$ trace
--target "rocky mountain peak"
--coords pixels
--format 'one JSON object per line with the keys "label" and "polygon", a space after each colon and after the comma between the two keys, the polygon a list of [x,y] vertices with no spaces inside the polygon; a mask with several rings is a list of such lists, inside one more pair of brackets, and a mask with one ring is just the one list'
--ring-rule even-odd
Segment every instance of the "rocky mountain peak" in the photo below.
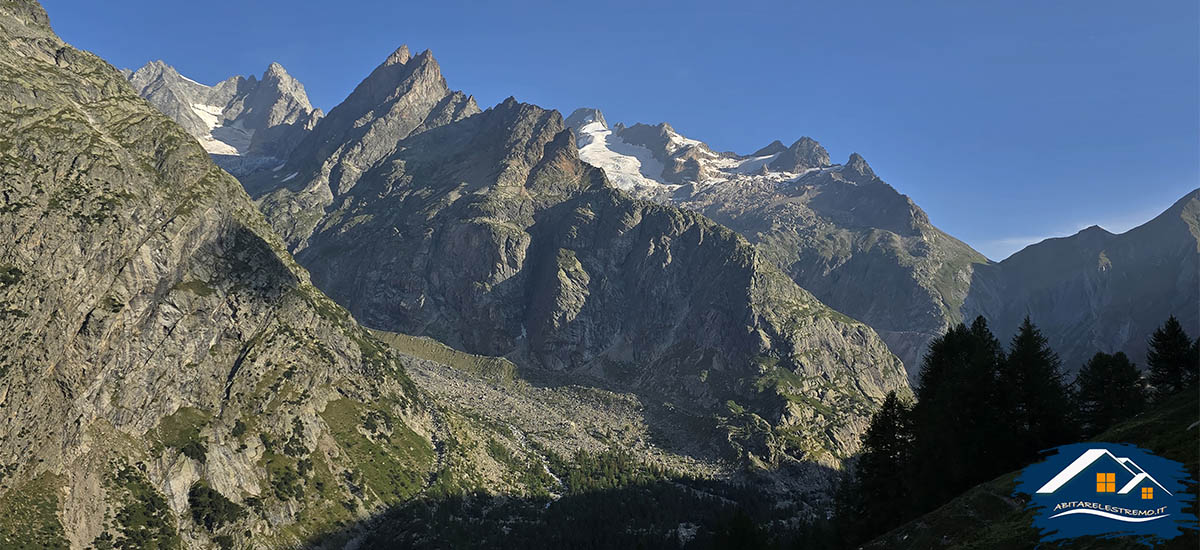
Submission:
{"label": "rocky mountain peak", "polygon": [[401,45],[384,61],[384,65],[406,64],[411,57],[411,55],[407,45]]}
{"label": "rocky mountain peak", "polygon": [[[288,73],[280,63],[272,62],[264,73],[257,91],[265,91],[270,90],[271,95],[277,96],[281,99],[285,98],[296,103],[306,111],[312,111],[312,107],[307,96],[306,91],[302,84]],[[251,75],[248,80],[253,81],[255,76]]]}
{"label": "rocky mountain peak", "polygon": [[384,103],[391,103],[414,91],[429,96],[440,96],[449,92],[439,66],[431,51],[427,50],[415,56],[410,56],[406,45],[394,52],[357,86],[347,99],[330,113],[331,116],[345,105],[346,115],[357,115],[354,119],[380,107]]}
{"label": "rocky mountain peak", "polygon": [[[473,98],[459,91],[450,91],[431,50],[410,57],[408,47],[400,47],[376,68],[297,145],[291,154],[287,169],[243,181],[254,195],[276,193],[264,210],[273,212],[269,217],[276,228],[293,247],[298,246],[315,228],[316,217],[304,213],[323,208],[336,197],[349,191],[372,165],[396,151],[400,142],[411,136],[452,123],[481,112]],[[276,206],[284,210],[274,212]]]}
{"label": "rocky mountain peak", "polygon": [[279,62],[271,62],[264,73],[263,80],[274,79],[281,80],[291,78],[285,68]]}
{"label": "rocky mountain peak", "polygon": [[774,161],[770,165],[771,169],[788,172],[800,172],[812,168],[826,167],[831,166],[829,154],[817,141],[809,137],[805,136],[795,142]]}
{"label": "rocky mountain peak", "polygon": [[567,127],[577,132],[581,128],[585,125],[595,122],[599,122],[604,128],[609,128],[608,124],[600,110],[593,108],[578,108],[567,117],[565,123]]}
{"label": "rocky mountain peak", "polygon": [[311,106],[303,86],[278,63],[272,63],[264,72],[261,80],[252,75],[248,77],[233,76],[213,86],[201,84],[182,75],[174,68],[160,59],[148,63],[136,71],[125,73],[127,79],[140,95],[187,130],[228,170],[236,173],[243,164],[275,164],[279,161],[251,162],[237,157],[269,157],[273,159],[285,157],[322,115]]}
{"label": "rocky mountain peak", "polygon": [[753,157],[757,157],[771,155],[781,153],[787,150],[787,148],[783,143],[778,140],[775,140],[766,146],[754,152],[749,156]]}
{"label": "rocky mountain peak", "polygon": [[872,181],[878,179],[876,175],[863,157],[856,152],[851,154],[847,162],[842,169],[841,174],[852,181],[861,182]]}

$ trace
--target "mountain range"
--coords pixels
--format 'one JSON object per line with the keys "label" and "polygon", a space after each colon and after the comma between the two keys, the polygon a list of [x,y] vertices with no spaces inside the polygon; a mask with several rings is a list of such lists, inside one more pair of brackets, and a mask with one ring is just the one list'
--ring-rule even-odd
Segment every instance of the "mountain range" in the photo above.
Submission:
{"label": "mountain range", "polygon": [[1200,189],[1145,225],[1116,236],[1098,228],[1043,242],[995,263],[934,226],[918,205],[883,181],[858,153],[838,165],[812,137],[770,144],[748,155],[713,150],[666,124],[609,125],[598,109],[579,109],[568,116],[511,98],[482,110],[471,95],[450,89],[432,53],[396,49],[327,115],[312,107],[301,84],[275,63],[260,78],[236,76],[211,87],[191,81],[161,61],[126,72],[60,41],[36,1],[0,2],[0,196],[0,410],[0,543],[33,547],[493,547],[498,543],[550,548],[574,545],[590,525],[612,525],[612,545],[717,545],[747,507],[803,540],[806,526],[828,516],[839,469],[854,456],[871,415],[890,391],[908,398],[926,344],[954,323],[984,314],[1003,335],[1027,315],[1042,327],[1070,370],[1096,350],[1120,350],[1143,358],[1145,338],[1170,313],[1194,334],[1199,324]]}
{"label": "mountain range", "polygon": [[[842,164],[835,164],[818,141],[804,136],[788,146],[777,140],[748,155],[717,151],[663,123],[610,126],[599,109],[581,107],[563,121],[574,135],[580,161],[603,170],[611,185],[636,198],[697,212],[743,236],[777,267],[823,303],[871,326],[914,377],[928,343],[954,324],[983,314],[1004,334],[1011,334],[1026,314],[1045,328],[1069,372],[1076,370],[1096,350],[1119,351],[1143,361],[1144,342],[1165,315],[1177,315],[1188,329],[1200,333],[1200,313],[1185,305],[1199,300],[1195,256],[1200,248],[1195,193],[1190,193],[1157,219],[1119,236],[1096,237],[1103,229],[1093,226],[1073,236],[1036,243],[998,263],[936,227],[920,207],[882,180],[857,152]],[[255,164],[255,171],[235,171],[281,235],[298,251],[319,221],[317,212],[330,209],[335,197],[351,189],[363,172],[386,156],[402,138],[481,112],[471,96],[449,89],[430,51],[413,57],[404,46],[391,55],[336,110],[338,115],[309,138],[288,137],[304,145],[286,164]],[[186,127],[192,127],[143,87],[140,93]],[[156,61],[137,72],[178,73]],[[1146,251],[1137,259],[1105,248]],[[381,121],[366,123],[350,117],[360,115]],[[1165,262],[1171,269],[1142,269]],[[1171,272],[1179,274],[1175,281],[1160,280]],[[204,131],[191,131],[204,142]],[[1138,243],[1172,243],[1146,247]],[[191,82],[179,76],[171,82]]]}
{"label": "mountain range", "polygon": [[1069,373],[1075,371],[1096,351],[1121,352],[1142,361],[1148,336],[1168,315],[1176,315],[1192,334],[1200,329],[1200,226],[1200,193],[1193,191],[1155,219],[1118,236],[1094,226],[1073,236],[1036,243],[997,263],[934,226],[918,205],[882,180],[859,153],[852,154],[844,164],[834,164],[819,142],[804,136],[786,147],[778,140],[748,155],[714,151],[704,143],[681,135],[666,123],[609,126],[599,109],[577,109],[567,120],[578,137],[581,158],[605,171],[617,185],[637,196],[699,212],[741,234],[802,287],[833,308],[870,325],[905,364],[914,380],[928,343],[952,325],[983,314],[1002,335],[1010,335],[1027,315],[1046,332]]}

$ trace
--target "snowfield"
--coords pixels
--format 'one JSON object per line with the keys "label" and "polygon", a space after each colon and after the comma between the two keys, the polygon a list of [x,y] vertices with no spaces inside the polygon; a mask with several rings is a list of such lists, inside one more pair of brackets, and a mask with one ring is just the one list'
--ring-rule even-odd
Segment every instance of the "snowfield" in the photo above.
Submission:
{"label": "snowfield", "polygon": [[583,161],[604,170],[610,181],[619,188],[628,191],[650,190],[665,187],[675,187],[662,180],[663,164],[646,148],[626,143],[620,138],[612,135],[611,131],[601,123],[593,121],[580,128],[577,141],[580,157]]}

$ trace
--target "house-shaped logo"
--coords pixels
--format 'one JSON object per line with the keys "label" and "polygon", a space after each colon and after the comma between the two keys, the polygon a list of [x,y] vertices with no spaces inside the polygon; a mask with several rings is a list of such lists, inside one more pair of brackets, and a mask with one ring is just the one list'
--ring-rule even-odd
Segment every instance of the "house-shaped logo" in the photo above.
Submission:
{"label": "house-shaped logo", "polygon": [[[1129,457],[1117,457],[1105,448],[1093,448],[1087,450],[1037,490],[1037,494],[1052,494],[1073,482],[1086,487],[1094,481],[1095,492],[1098,496],[1113,497],[1104,500],[1133,504],[1137,502],[1125,502],[1131,499],[1141,500],[1141,504],[1151,504],[1157,491],[1160,496],[1173,496],[1171,492]],[[1078,514],[1089,514],[1127,522],[1143,522],[1166,518],[1167,514],[1132,517],[1090,508],[1075,508],[1059,512],[1051,517]]]}
{"label": "house-shaped logo", "polygon": [[1089,535],[1106,537],[1131,536],[1145,542],[1174,538],[1187,528],[1195,528],[1195,517],[1183,512],[1184,504],[1193,498],[1183,489],[1187,474],[1179,463],[1164,459],[1131,445],[1088,443],[1060,447],[1044,461],[1026,468],[1018,479],[1017,493],[1030,496],[1029,506],[1034,509],[1034,525],[1047,541]]}

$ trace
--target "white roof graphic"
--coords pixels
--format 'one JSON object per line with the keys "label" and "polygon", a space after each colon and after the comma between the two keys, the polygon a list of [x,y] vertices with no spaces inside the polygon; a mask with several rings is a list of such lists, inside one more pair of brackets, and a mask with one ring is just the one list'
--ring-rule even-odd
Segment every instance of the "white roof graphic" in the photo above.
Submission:
{"label": "white roof graphic", "polygon": [[1097,460],[1105,456],[1109,457],[1127,470],[1134,477],[1116,493],[1120,494],[1126,494],[1136,487],[1143,481],[1148,480],[1152,482],[1169,495],[1173,494],[1130,459],[1125,457],[1117,457],[1105,449],[1090,449],[1085,452],[1048,482],[1035,492],[1040,493],[1052,493],[1056,491]]}

